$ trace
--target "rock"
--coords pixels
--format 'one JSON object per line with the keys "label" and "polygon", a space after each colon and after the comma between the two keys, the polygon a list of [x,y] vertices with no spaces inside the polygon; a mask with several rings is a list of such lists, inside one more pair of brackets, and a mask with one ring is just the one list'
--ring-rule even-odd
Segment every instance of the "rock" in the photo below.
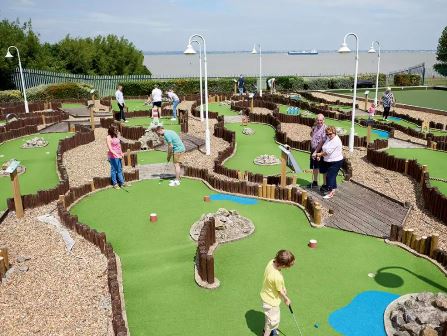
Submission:
{"label": "rock", "polygon": [[18,256],[16,259],[16,260],[18,263],[22,263],[31,259],[31,257],[27,256]]}
{"label": "rock", "polygon": [[403,316],[403,318],[406,323],[410,323],[415,321],[416,319],[416,317],[414,313],[412,312],[405,312]]}
{"label": "rock", "polygon": [[220,215],[228,217],[230,214],[231,213],[227,210],[223,208],[219,208],[221,209],[218,209],[217,214]]}
{"label": "rock", "polygon": [[409,332],[405,331],[398,331],[394,333],[393,336],[411,336]]}
{"label": "rock", "polygon": [[280,164],[280,160],[273,155],[264,154],[259,156],[254,159],[254,163],[258,165],[276,165]]}
{"label": "rock", "polygon": [[154,132],[150,129],[146,129],[144,135],[138,140],[141,144],[141,149],[146,150],[150,148],[154,148],[161,145],[163,142],[159,136]]}
{"label": "rock", "polygon": [[251,135],[255,134],[255,131],[252,129],[248,127],[245,127],[242,131],[243,134],[246,135]]}
{"label": "rock", "polygon": [[25,272],[29,270],[29,267],[25,265],[20,265],[18,269],[20,270],[18,271]]}
{"label": "rock", "polygon": [[438,332],[432,328],[430,327],[426,327],[421,331],[420,336],[438,336]]}
{"label": "rock", "polygon": [[405,323],[405,321],[403,317],[403,315],[401,311],[395,311],[391,313],[391,318],[392,324],[397,330],[397,328]]}
{"label": "rock", "polygon": [[430,301],[432,300],[434,296],[433,293],[421,293],[416,296],[416,301],[421,302],[425,302]]}
{"label": "rock", "polygon": [[447,298],[444,298],[440,297],[442,298],[437,298],[434,303],[434,306],[438,308],[443,311],[447,311]]}
{"label": "rock", "polygon": [[404,303],[404,307],[407,309],[416,309],[418,308],[418,304],[415,301],[411,300],[406,300]]}
{"label": "rock", "polygon": [[24,148],[35,148],[44,147],[48,145],[48,142],[44,139],[40,137],[35,137],[31,139],[26,141],[21,147]]}
{"label": "rock", "polygon": [[239,214],[237,210],[230,210],[229,213],[234,216],[239,216]]}
{"label": "rock", "polygon": [[410,335],[418,336],[422,328],[421,326],[414,322],[411,323],[407,323],[402,326],[403,330],[409,331]]}

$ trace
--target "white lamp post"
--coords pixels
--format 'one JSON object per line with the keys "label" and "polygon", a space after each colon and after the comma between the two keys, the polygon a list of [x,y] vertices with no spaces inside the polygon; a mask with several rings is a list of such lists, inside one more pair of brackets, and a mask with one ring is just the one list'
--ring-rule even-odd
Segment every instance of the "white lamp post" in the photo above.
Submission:
{"label": "white lamp post", "polygon": [[375,95],[374,103],[377,109],[378,93],[378,85],[380,69],[380,63],[381,49],[380,42],[376,41],[373,41],[369,50],[368,49],[368,53],[376,53],[376,51],[374,48],[374,44],[377,44],[378,48],[378,56],[377,69]]}
{"label": "white lamp post", "polygon": [[20,56],[18,48],[14,46],[9,46],[7,50],[7,55],[6,53],[5,58],[13,58],[13,56],[10,52],[10,48],[15,48],[17,52],[19,66],[22,84],[23,93],[25,106],[25,112],[28,113],[29,113],[28,103],[27,101],[25,84],[24,79],[23,72],[21,64]]}
{"label": "white lamp post", "polygon": [[204,120],[203,105],[203,97],[202,78],[202,47],[199,40],[192,40],[190,44],[195,43],[199,46],[199,70],[200,90],[200,119],[203,123]]}
{"label": "white lamp post", "polygon": [[354,143],[354,136],[355,130],[354,126],[355,112],[356,98],[357,88],[358,66],[358,58],[359,44],[359,40],[357,35],[353,33],[349,33],[345,35],[344,40],[341,46],[338,51],[340,53],[347,53],[351,52],[347,45],[346,40],[348,36],[354,36],[356,40],[356,48],[355,65],[354,88],[353,101],[352,108],[352,112],[351,129],[349,139],[349,151],[353,153]]}
{"label": "white lamp post", "polygon": [[[262,97],[262,53],[261,44],[258,44],[259,52],[259,89],[258,87],[259,96]],[[251,53],[253,54],[257,54],[256,45],[254,45]]]}
{"label": "white lamp post", "polygon": [[194,34],[189,37],[188,45],[183,54],[189,55],[196,54],[196,52],[192,46],[192,39],[196,37],[201,39],[203,43],[204,61],[204,70],[205,92],[205,122],[206,126],[205,133],[205,139],[206,155],[210,155],[211,153],[210,133],[209,129],[208,112],[208,96],[207,73],[207,63],[206,46],[206,42],[203,36],[198,34]]}

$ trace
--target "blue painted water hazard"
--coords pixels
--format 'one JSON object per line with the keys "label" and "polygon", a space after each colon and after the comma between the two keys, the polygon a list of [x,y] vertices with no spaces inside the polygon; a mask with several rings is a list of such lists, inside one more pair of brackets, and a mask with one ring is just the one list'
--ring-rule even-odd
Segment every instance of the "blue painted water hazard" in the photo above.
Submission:
{"label": "blue painted water hazard", "polygon": [[328,320],[330,325],[338,332],[346,336],[386,336],[384,326],[383,317],[386,307],[393,301],[399,297],[399,295],[389,293],[381,291],[365,291],[356,296],[348,305],[335,311],[330,315]]}
{"label": "blue painted water hazard", "polygon": [[210,200],[213,201],[230,201],[241,204],[248,205],[254,205],[258,203],[258,200],[253,198],[242,197],[233,195],[225,194],[214,194],[210,195]]}
{"label": "blue painted water hazard", "polygon": [[388,139],[389,137],[389,132],[377,129],[372,129],[372,133],[378,135],[380,139],[381,138]]}

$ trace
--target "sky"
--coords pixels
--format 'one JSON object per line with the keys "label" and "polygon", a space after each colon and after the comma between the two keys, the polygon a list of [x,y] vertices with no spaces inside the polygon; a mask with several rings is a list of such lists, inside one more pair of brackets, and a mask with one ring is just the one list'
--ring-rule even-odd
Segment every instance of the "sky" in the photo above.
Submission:
{"label": "sky", "polygon": [[[383,50],[435,50],[442,31],[446,24],[447,0],[199,0],[119,0],[0,0],[0,19],[25,21],[31,18],[34,31],[38,32],[43,42],[57,42],[68,34],[73,37],[82,37],[111,34],[125,37],[141,50],[154,52],[163,51],[183,51],[191,34],[204,35],[208,51],[238,51],[251,50],[254,43],[261,43],[263,50],[302,50],[306,49],[335,50],[339,47],[346,33],[353,32],[358,35],[360,50],[368,49],[372,41],[379,40]],[[354,47],[355,39],[347,41]]]}

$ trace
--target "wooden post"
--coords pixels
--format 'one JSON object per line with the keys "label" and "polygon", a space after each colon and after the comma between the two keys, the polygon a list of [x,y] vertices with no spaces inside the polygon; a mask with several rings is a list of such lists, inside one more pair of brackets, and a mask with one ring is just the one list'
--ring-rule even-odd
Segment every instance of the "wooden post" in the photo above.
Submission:
{"label": "wooden post", "polygon": [[365,94],[365,111],[369,110],[368,109],[367,104],[368,106],[368,95],[369,91],[366,91]]}
{"label": "wooden post", "polygon": [[266,197],[268,197],[267,194],[267,178],[263,178],[262,189],[262,197],[268,198]]}
{"label": "wooden post", "polygon": [[252,96],[250,99],[250,110],[253,114],[254,110],[253,112],[254,108],[254,99]]}
{"label": "wooden post", "polygon": [[65,196],[63,195],[59,195],[59,202],[61,202],[63,206],[63,208],[66,208],[65,200]]}
{"label": "wooden post", "polygon": [[296,185],[296,181],[297,179],[296,175],[293,175],[292,178],[292,185]]}
{"label": "wooden post", "polygon": [[93,106],[90,106],[89,109],[90,115],[90,119],[91,129],[94,130],[95,128],[94,113],[94,111]]}
{"label": "wooden post", "polygon": [[24,214],[23,206],[21,197],[19,179],[17,171],[17,169],[15,169],[11,174],[10,172],[10,177],[12,184],[13,196],[14,198],[15,210],[17,218],[23,218]]}
{"label": "wooden post", "polygon": [[4,265],[7,271],[9,268],[9,262],[8,249],[5,247],[0,247],[0,257],[4,258],[3,259]]}
{"label": "wooden post", "polygon": [[434,142],[431,143],[432,147],[433,150],[437,150],[437,142],[432,141]]}
{"label": "wooden post", "polygon": [[70,121],[69,124],[69,132],[73,132],[74,134],[75,130],[75,127]]}
{"label": "wooden post", "polygon": [[44,114],[42,114],[41,117],[42,117],[42,121],[43,127],[46,127],[46,119]]}
{"label": "wooden post", "polygon": [[281,165],[281,174],[280,185],[283,189],[286,185],[286,177],[287,161],[288,157],[287,156],[284,152],[281,151],[281,159],[280,157]]}
{"label": "wooden post", "polygon": [[92,193],[94,190],[95,192],[95,187],[93,179],[90,183]]}
{"label": "wooden post", "polygon": [[263,187],[262,185],[258,185],[258,197],[264,197],[263,194]]}
{"label": "wooden post", "polygon": [[408,175],[408,167],[409,161],[407,160],[405,160],[405,164],[404,173],[406,175]]}
{"label": "wooden post", "polygon": [[428,169],[427,165],[423,165],[422,167],[421,178],[420,183],[422,184],[424,182],[424,178],[425,172],[429,171],[428,170]]}
{"label": "wooden post", "polygon": [[321,208],[322,208],[320,204],[318,203],[316,203],[314,209],[314,213],[313,218],[314,216],[314,222],[316,225],[320,225],[321,223]]}
{"label": "wooden post", "polygon": [[302,193],[302,203],[301,203],[304,208],[306,208],[307,204],[307,200],[308,194],[307,196],[307,191],[303,190]]}
{"label": "wooden post", "polygon": [[439,239],[439,234],[433,234],[431,237],[430,242],[431,240],[430,246],[430,250],[429,256],[433,258],[434,254],[434,251],[438,249]]}
{"label": "wooden post", "polygon": [[290,201],[292,198],[292,188],[289,187],[288,192],[288,200]]}
{"label": "wooden post", "polygon": [[415,235],[415,237],[413,241],[412,247],[417,253],[419,250],[421,237],[419,235]]}
{"label": "wooden post", "polygon": [[234,93],[236,96],[237,92],[237,82],[234,82]]}
{"label": "wooden post", "polygon": [[420,252],[418,253],[425,254],[426,244],[427,237],[426,236],[422,236],[420,240],[419,251]]}
{"label": "wooden post", "polygon": [[411,229],[411,232],[409,236],[409,244],[406,246],[410,246],[408,247],[413,248],[415,239],[416,239],[416,234],[415,234],[413,229]]}
{"label": "wooden post", "polygon": [[411,229],[407,229],[405,230],[404,231],[404,236],[403,243],[408,246],[410,246],[411,238],[412,240],[413,232],[415,230]]}
{"label": "wooden post", "polygon": [[126,162],[127,166],[131,166],[131,153],[130,149],[127,149],[126,156]]}
{"label": "wooden post", "polygon": [[3,257],[0,257],[0,281],[1,283],[1,279],[5,276],[7,270],[5,266],[5,262]]}
{"label": "wooden post", "polygon": [[367,129],[367,146],[371,141],[371,125],[368,124]]}

